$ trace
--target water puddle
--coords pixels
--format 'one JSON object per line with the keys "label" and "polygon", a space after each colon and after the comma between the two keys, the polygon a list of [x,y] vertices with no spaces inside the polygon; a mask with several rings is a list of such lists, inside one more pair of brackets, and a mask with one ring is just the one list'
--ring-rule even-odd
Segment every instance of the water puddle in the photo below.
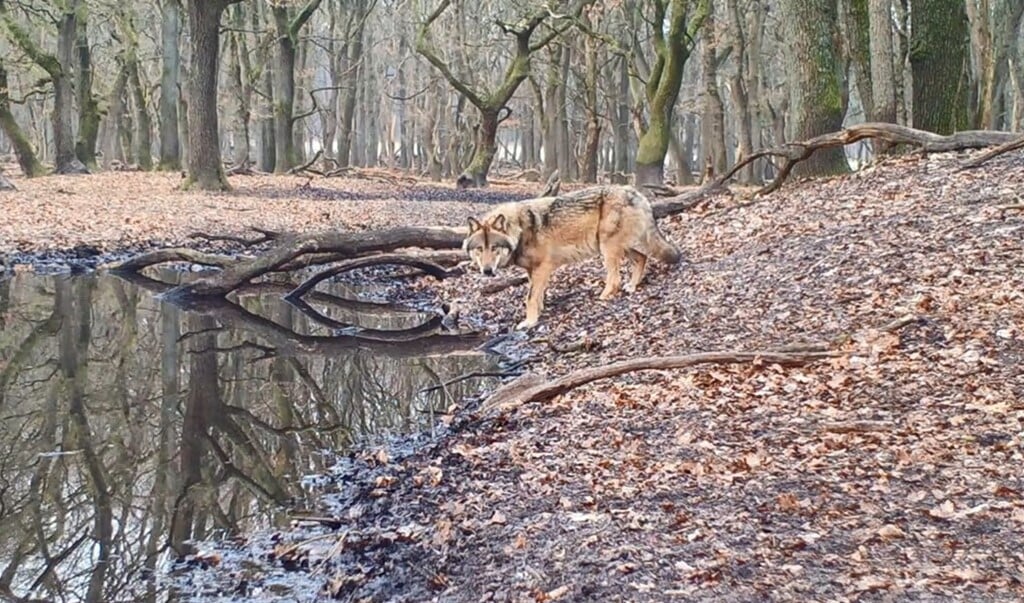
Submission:
{"label": "water puddle", "polygon": [[497,358],[473,351],[473,338],[443,334],[436,314],[354,299],[359,291],[341,284],[323,285],[304,308],[281,301],[281,291],[269,284],[225,302],[185,309],[160,300],[161,286],[151,281],[130,282],[114,275],[43,276],[22,274],[0,282],[0,598],[101,601],[154,601],[165,596],[156,569],[188,541],[241,533],[251,527],[286,523],[288,509],[313,506],[306,484],[353,445],[390,434],[431,432],[439,414],[463,397],[482,394],[496,384],[492,377],[457,378],[499,370]]}

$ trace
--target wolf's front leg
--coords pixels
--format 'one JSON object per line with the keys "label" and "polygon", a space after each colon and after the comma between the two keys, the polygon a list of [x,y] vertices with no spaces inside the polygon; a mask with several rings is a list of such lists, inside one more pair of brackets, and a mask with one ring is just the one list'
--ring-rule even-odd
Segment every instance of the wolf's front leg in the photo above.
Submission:
{"label": "wolf's front leg", "polygon": [[537,324],[539,320],[539,316],[543,309],[544,297],[551,275],[552,269],[545,265],[541,265],[529,273],[530,285],[528,294],[526,300],[526,318],[516,326],[519,329],[527,329]]}
{"label": "wolf's front leg", "polygon": [[607,273],[605,281],[605,286],[600,296],[600,300],[607,300],[615,296],[619,291],[621,287],[621,278],[620,269],[623,257],[623,251],[614,241],[602,248],[602,253]]}

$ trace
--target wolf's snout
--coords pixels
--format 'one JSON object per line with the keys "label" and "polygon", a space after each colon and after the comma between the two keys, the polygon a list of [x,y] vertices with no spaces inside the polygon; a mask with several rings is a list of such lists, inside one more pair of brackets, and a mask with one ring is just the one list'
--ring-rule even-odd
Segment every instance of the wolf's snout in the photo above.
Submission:
{"label": "wolf's snout", "polygon": [[493,276],[494,272],[493,268],[487,267],[488,268],[483,268],[482,273],[486,276]]}

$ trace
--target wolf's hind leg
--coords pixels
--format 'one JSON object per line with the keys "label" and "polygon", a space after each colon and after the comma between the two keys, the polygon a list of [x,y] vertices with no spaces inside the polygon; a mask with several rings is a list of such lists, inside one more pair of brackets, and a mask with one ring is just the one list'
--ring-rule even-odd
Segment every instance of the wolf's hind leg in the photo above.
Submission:
{"label": "wolf's hind leg", "polygon": [[629,293],[634,292],[644,277],[648,258],[645,254],[633,249],[629,249],[626,253],[632,263],[630,280],[623,289]]}
{"label": "wolf's hind leg", "polygon": [[606,270],[605,286],[599,297],[602,300],[607,300],[615,296],[619,291],[621,287],[621,278],[620,269],[624,253],[623,248],[613,243],[607,244],[601,249]]}

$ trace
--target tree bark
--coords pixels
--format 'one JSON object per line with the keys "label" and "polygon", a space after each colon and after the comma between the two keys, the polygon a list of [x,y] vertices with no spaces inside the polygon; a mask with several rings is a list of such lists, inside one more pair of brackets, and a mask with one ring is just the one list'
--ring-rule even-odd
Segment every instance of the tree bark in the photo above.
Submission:
{"label": "tree bark", "polygon": [[893,40],[891,8],[891,0],[869,0],[869,32],[872,106],[874,111],[868,117],[870,121],[897,123]]}
{"label": "tree bark", "polygon": [[110,169],[114,161],[126,163],[125,146],[123,142],[125,126],[124,122],[127,111],[127,106],[125,100],[125,95],[128,83],[127,73],[123,66],[123,60],[119,59],[117,63],[118,67],[118,74],[114,82],[108,103],[107,127],[106,140],[104,146],[103,166]]}
{"label": "tree bark", "polygon": [[222,191],[230,188],[224,173],[220,152],[220,145],[217,106],[217,81],[220,19],[225,7],[239,0],[187,0],[188,17],[191,36],[191,62],[188,81],[188,138],[189,142],[188,177],[184,187],[210,191]]}
{"label": "tree bark", "polygon": [[152,125],[147,106],[145,90],[141,80],[138,62],[134,49],[126,58],[125,67],[128,77],[128,82],[131,93],[132,103],[135,110],[135,154],[138,167],[145,171],[153,170],[152,149]]}
{"label": "tree bark", "polygon": [[57,55],[58,66],[51,75],[54,85],[53,131],[55,152],[55,171],[60,174],[75,174],[88,173],[86,166],[77,158],[75,150],[74,127],[75,123],[74,104],[74,89],[72,78],[77,32],[78,13],[81,0],[72,0],[67,6],[59,21]]}
{"label": "tree bark", "polygon": [[321,0],[309,0],[296,15],[291,12],[286,4],[272,4],[271,8],[277,33],[277,42],[273,74],[275,88],[274,123],[275,159],[274,173],[286,173],[299,163],[294,137],[294,127],[295,79],[297,48],[299,33],[320,5]]}
{"label": "tree bark", "polygon": [[630,107],[629,65],[627,57],[623,56],[618,59],[617,73],[618,77],[616,95],[615,124],[614,150],[615,172],[624,175],[632,172],[631,157],[629,152],[630,146],[631,120]]}
{"label": "tree bark", "polygon": [[[749,156],[753,151],[753,125],[755,121],[751,110],[749,88],[757,84],[757,79],[752,77],[752,72],[760,67],[748,54],[746,35],[737,0],[727,0],[728,17],[727,22],[733,57],[737,66],[730,78],[730,90],[735,112],[737,144],[738,148],[737,159]],[[753,182],[753,164],[738,173],[740,183],[749,184]]]}
{"label": "tree bark", "polygon": [[179,46],[181,30],[181,0],[162,0],[160,4],[161,18],[161,72],[159,106],[160,144],[158,169],[166,171],[178,171],[182,166],[179,133],[178,107],[181,59]]}
{"label": "tree bark", "polygon": [[724,105],[719,92],[718,77],[718,59],[716,50],[721,42],[716,26],[713,2],[709,0],[708,16],[703,26],[701,65],[701,71],[704,87],[704,101],[702,125],[703,164],[715,175],[720,175],[727,169],[728,165],[725,143],[725,114]]}
{"label": "tree bark", "polygon": [[845,0],[845,14],[842,20],[844,25],[842,29],[845,39],[846,58],[849,63],[846,74],[852,74],[864,112],[865,120],[873,120],[874,108],[871,80],[871,71],[870,34],[869,0]]}
{"label": "tree bark", "polygon": [[[655,5],[653,42],[656,54],[655,62],[646,85],[646,93],[649,106],[650,116],[647,128],[641,135],[636,156],[636,183],[661,185],[664,180],[664,160],[668,149],[673,110],[681,86],[683,69],[692,49],[692,41],[710,13],[710,0],[654,0]],[[662,23],[668,23],[667,36],[664,30]]]}
{"label": "tree bark", "polygon": [[917,128],[942,134],[948,134],[969,127],[967,70],[968,52],[968,23],[963,0],[913,0],[911,7],[911,28],[910,59],[913,75],[913,124]]}
{"label": "tree bark", "polygon": [[[791,28],[795,63],[790,71],[791,111],[794,135],[802,140],[841,129],[846,109],[845,94],[840,77],[839,57],[836,52],[838,36],[838,10],[834,0],[788,0],[786,18]],[[824,175],[841,173],[849,169],[842,148],[830,148],[821,153],[817,153],[799,166],[798,173],[805,175]]]}
{"label": "tree bark", "polygon": [[354,24],[345,53],[345,59],[342,64],[343,72],[353,71],[349,76],[349,81],[353,83],[341,92],[337,159],[339,167],[347,167],[351,165],[352,151],[355,142],[353,135],[356,103],[361,88],[364,84],[363,79],[366,73],[362,65],[365,26],[368,15],[365,0],[357,0],[354,4],[350,20]]}
{"label": "tree bark", "polygon": [[8,74],[2,58],[0,58],[0,127],[11,142],[18,162],[24,175],[28,177],[36,177],[44,174],[45,170],[38,157],[32,144],[15,119],[11,110],[9,93]]}
{"label": "tree bark", "polygon": [[79,108],[79,128],[76,146],[76,155],[79,161],[92,171],[97,167],[96,156],[100,119],[99,103],[92,90],[93,80],[93,67],[87,31],[87,9],[84,3],[80,7],[78,17],[75,49],[78,61],[77,70],[77,96]]}
{"label": "tree bark", "polygon": [[[586,36],[584,43],[585,48],[584,53],[585,70],[584,77],[584,111],[586,118],[586,126],[583,163],[581,181],[588,183],[597,183],[601,125],[598,102],[599,68],[598,48],[596,39],[591,36]],[[593,24],[588,16],[584,18],[587,26],[593,28]]]}
{"label": "tree bark", "polygon": [[[251,118],[251,83],[250,78],[251,68],[248,58],[248,48],[245,42],[245,34],[241,32],[230,32],[229,37],[229,47],[228,73],[235,101],[233,127],[234,154],[232,161],[236,169],[247,169],[251,164],[250,151],[251,143],[249,126]],[[236,23],[241,24],[242,16],[238,6],[236,6]]]}

